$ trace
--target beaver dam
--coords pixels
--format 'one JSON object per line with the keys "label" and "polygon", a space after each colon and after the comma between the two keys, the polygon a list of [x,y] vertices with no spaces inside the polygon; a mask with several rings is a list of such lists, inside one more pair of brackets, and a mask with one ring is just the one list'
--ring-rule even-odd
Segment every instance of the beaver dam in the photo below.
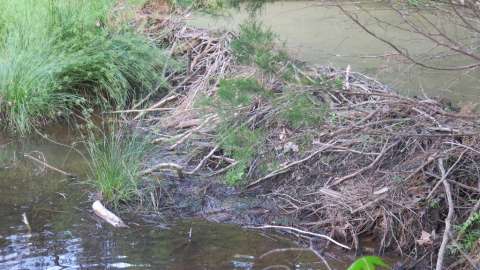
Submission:
{"label": "beaver dam", "polygon": [[[103,20],[93,20],[96,28],[116,27],[114,32],[106,32],[104,46],[118,67],[96,61],[97,68],[87,72],[89,77],[69,81],[62,77],[67,68],[52,75],[62,79],[59,87],[51,87],[73,99],[66,111],[34,116],[43,109],[27,111],[29,107],[10,102],[12,97],[0,91],[1,120],[7,123],[8,135],[0,137],[1,188],[14,202],[0,200],[1,210],[8,218],[1,223],[9,228],[0,230],[0,265],[14,269],[59,267],[74,268],[95,268],[246,269],[346,269],[356,257],[388,269],[478,269],[480,262],[480,119],[474,111],[443,99],[409,97],[398,94],[382,83],[350,68],[342,69],[303,62],[291,57],[273,32],[252,18],[240,25],[239,31],[214,31],[187,25],[185,18],[187,11],[179,2],[149,1],[135,9],[122,1],[113,5]],[[125,220],[129,228],[115,229],[93,215],[89,207],[97,199]],[[43,125],[56,120],[77,127],[65,134],[66,129]],[[213,7],[210,1],[194,1],[192,8]],[[197,219],[240,225],[244,228],[208,224]],[[10,195],[16,189],[32,192],[34,196]],[[119,27],[124,23],[133,30],[127,38]],[[131,93],[123,96],[110,85],[114,83]],[[96,78],[92,73],[110,68],[110,72]],[[120,45],[110,49],[112,33]],[[42,187],[28,186],[37,181],[45,181]],[[74,48],[58,49],[67,56]],[[88,240],[102,247],[98,250],[89,246]],[[151,74],[157,74],[150,81],[141,81]],[[134,51],[122,55],[118,48]],[[30,84],[23,84],[14,89],[27,89]],[[142,58],[132,62],[128,54]],[[149,64],[149,58],[162,59]],[[83,48],[72,55],[83,55]],[[26,117],[24,122],[11,116]]]}

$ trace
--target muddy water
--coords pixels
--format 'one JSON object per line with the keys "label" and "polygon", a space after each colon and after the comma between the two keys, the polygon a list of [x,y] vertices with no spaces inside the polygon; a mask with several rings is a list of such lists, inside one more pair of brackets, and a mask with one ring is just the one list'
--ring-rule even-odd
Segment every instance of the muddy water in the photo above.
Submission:
{"label": "muddy water", "polygon": [[[193,269],[264,269],[273,265],[284,265],[269,269],[324,269],[310,252],[278,252],[262,258],[259,256],[274,249],[296,247],[292,242],[274,235],[265,235],[255,232],[243,230],[239,226],[215,224],[194,220],[166,220],[154,215],[149,216],[132,213],[120,213],[130,226],[130,229],[114,229],[95,218],[89,209],[92,201],[89,197],[91,190],[89,186],[85,184],[87,165],[79,155],[63,147],[38,138],[15,140],[3,135],[0,140],[0,269]],[[26,153],[46,160],[52,165],[79,176],[73,179],[48,170],[42,166],[22,157]],[[68,145],[74,142],[72,135],[64,130],[55,128],[49,131],[51,138]],[[330,259],[332,267],[344,270],[353,257],[340,253]],[[23,212],[27,217],[32,231],[22,221]],[[190,228],[192,232],[191,240],[187,239]]]}
{"label": "muddy water", "polygon": [[[447,97],[458,102],[475,101],[480,102],[480,75],[479,71],[463,72],[441,71],[429,70],[414,66],[404,59],[395,54],[392,48],[370,36],[347,17],[335,6],[324,4],[320,1],[278,1],[266,4],[260,12],[258,17],[263,23],[271,28],[282,40],[286,41],[286,45],[290,52],[302,60],[314,64],[330,65],[340,68],[345,68],[350,65],[352,70],[365,73],[388,85],[392,89],[410,95],[421,95],[425,92],[428,96]],[[354,6],[345,6],[348,10],[356,12],[360,21],[364,23],[377,34],[395,42],[402,48],[407,49],[410,55],[424,59],[432,56],[432,44],[426,39],[384,24],[379,24],[372,16],[396,26],[401,26],[401,20],[393,11],[386,8],[385,4],[372,2],[361,6],[366,12],[360,11]],[[192,24],[199,26],[217,29],[218,28],[237,29],[238,24],[248,18],[246,10],[235,10],[225,17],[214,17],[203,14],[195,14],[191,19]],[[448,57],[436,61],[435,64],[450,66],[465,63],[460,57]],[[461,35],[461,30],[448,25],[447,30],[454,35]]]}

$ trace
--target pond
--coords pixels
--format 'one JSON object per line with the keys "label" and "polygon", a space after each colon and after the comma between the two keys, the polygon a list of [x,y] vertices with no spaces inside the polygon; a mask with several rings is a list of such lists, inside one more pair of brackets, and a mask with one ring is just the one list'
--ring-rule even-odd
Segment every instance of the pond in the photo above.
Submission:
{"label": "pond", "polygon": [[[313,64],[329,65],[345,69],[349,64],[353,71],[362,72],[388,85],[390,89],[409,95],[421,95],[426,94],[431,97],[446,97],[456,102],[480,102],[480,93],[479,72],[475,70],[465,71],[441,71],[422,68],[413,65],[404,58],[399,56],[391,47],[369,35],[344,14],[336,6],[318,1],[276,1],[267,4],[261,9],[257,17],[265,25],[271,28],[286,45],[289,52],[301,60]],[[358,19],[377,34],[394,42],[402,48],[407,49],[410,55],[417,57],[428,58],[436,54],[435,46],[427,39],[408,32],[402,31],[395,26],[402,26],[402,21],[396,13],[381,2],[367,1],[361,5],[362,9],[346,3],[346,9],[358,15]],[[227,16],[213,16],[201,13],[194,14],[189,20],[192,25],[214,29],[223,29],[236,30],[241,22],[248,18],[248,13],[243,9],[230,11]],[[462,64],[465,60],[457,56],[447,57],[436,60],[435,64]],[[460,35],[461,30],[453,26],[447,26],[447,30],[454,35]],[[385,22],[379,24],[378,19]]]}
{"label": "pond", "polygon": [[[70,149],[37,136],[24,139],[12,139],[4,135],[0,135],[0,269],[262,269],[324,269],[322,265],[312,253],[295,251],[274,253],[263,257],[259,256],[272,250],[298,247],[294,243],[279,235],[267,235],[260,232],[242,229],[240,226],[211,223],[200,220],[170,220],[157,215],[121,212],[120,216],[129,224],[130,228],[116,229],[96,218],[91,211],[91,188],[85,184],[87,167],[83,158]],[[74,141],[75,135],[62,128],[56,127],[49,130],[49,138],[69,146]],[[347,265],[354,259],[354,255],[341,253],[328,258],[335,269],[346,269]],[[39,163],[23,157],[26,154],[49,162],[49,164],[78,176],[74,178],[68,177],[48,169]],[[32,230],[21,220],[24,213]],[[275,265],[284,265],[271,268]]]}

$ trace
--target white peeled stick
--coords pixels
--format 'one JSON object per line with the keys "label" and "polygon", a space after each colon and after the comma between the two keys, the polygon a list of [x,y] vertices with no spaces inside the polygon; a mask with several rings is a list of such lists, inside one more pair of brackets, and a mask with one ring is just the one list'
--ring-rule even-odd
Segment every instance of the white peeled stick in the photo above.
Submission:
{"label": "white peeled stick", "polygon": [[117,228],[126,228],[128,227],[120,218],[103,206],[101,202],[97,200],[93,203],[92,208],[95,214],[113,226]]}

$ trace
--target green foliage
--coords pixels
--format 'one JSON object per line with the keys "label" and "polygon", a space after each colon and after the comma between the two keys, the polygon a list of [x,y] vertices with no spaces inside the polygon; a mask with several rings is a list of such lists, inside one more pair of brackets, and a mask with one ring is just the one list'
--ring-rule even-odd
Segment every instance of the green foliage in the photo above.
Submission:
{"label": "green foliage", "polygon": [[[220,81],[216,97],[210,98],[205,98],[201,100],[199,105],[214,108],[217,113],[220,117],[222,127],[217,135],[217,141],[226,153],[224,153],[237,161],[237,165],[227,172],[226,179],[228,183],[233,185],[241,183],[246,179],[246,172],[259,149],[261,149],[265,139],[264,131],[258,127],[254,129],[244,126],[244,120],[250,112],[250,105],[257,99],[261,99],[272,102],[279,112],[277,115],[283,121],[296,128],[319,125],[323,122],[328,114],[327,106],[321,103],[316,105],[313,101],[314,97],[307,93],[299,92],[288,92],[276,95],[271,92],[265,90],[255,79],[247,78],[239,78],[235,79],[228,79]],[[270,165],[262,167],[261,163],[258,170],[270,170],[275,167],[275,160]],[[311,137],[301,144],[302,146],[311,142]]]}
{"label": "green foliage", "polygon": [[460,237],[459,243],[461,248],[469,253],[476,244],[480,238],[480,213],[475,213],[470,217],[462,224],[458,226],[457,230]]}
{"label": "green foliage", "polygon": [[275,46],[276,35],[271,30],[266,28],[260,23],[256,21],[249,21],[241,25],[240,26],[240,32],[238,37],[232,41],[231,46],[233,52],[236,58],[239,63],[248,65],[252,64],[256,65],[266,72],[275,72],[277,64],[288,59],[288,55],[283,52],[274,50]]}
{"label": "green foliage", "polygon": [[265,95],[266,93],[262,86],[254,79],[227,79],[221,81],[218,88],[217,95],[222,103],[227,105],[235,107],[240,106],[245,106],[251,103],[255,95]]}
{"label": "green foliage", "polygon": [[232,186],[239,185],[245,178],[246,171],[248,167],[248,166],[247,162],[243,161],[241,162],[236,164],[234,167],[227,171],[225,178],[226,183]]}
{"label": "green foliage", "polygon": [[244,126],[234,127],[225,124],[218,136],[220,145],[227,155],[235,159],[237,163],[235,167],[227,172],[226,181],[228,184],[235,185],[240,184],[245,178],[246,170],[257,152],[258,148],[263,142],[264,138],[263,131],[258,129],[254,130],[248,128]]}
{"label": "green foliage", "polygon": [[[440,204],[439,199],[433,199],[429,201],[428,202],[428,207],[432,209],[438,209],[440,208]],[[401,178],[400,180],[402,180]]]}
{"label": "green foliage", "polygon": [[68,114],[70,109],[75,105],[79,105],[83,104],[83,100],[78,96],[60,91],[63,82],[56,79],[70,63],[66,60],[62,54],[45,54],[37,45],[42,47],[46,45],[38,43],[26,49],[22,49],[14,44],[7,44],[5,50],[8,51],[8,56],[0,57],[0,112],[6,116],[6,124],[20,133],[24,134],[30,131],[31,127],[40,117],[45,118],[54,118],[60,114]]}
{"label": "green foliage", "polygon": [[148,142],[148,138],[143,137],[139,134],[127,134],[122,131],[126,128],[119,126],[113,125],[106,133],[102,134],[98,141],[93,134],[90,134],[87,143],[87,147],[91,172],[90,177],[93,184],[102,195],[103,199],[116,207],[119,203],[128,201],[139,195],[138,188],[143,162],[151,147]]}
{"label": "green foliage", "polygon": [[306,93],[291,93],[286,95],[287,98],[282,98],[282,104],[281,102],[282,109],[280,113],[281,118],[285,120],[291,127],[298,128],[308,126],[313,126],[322,124],[329,112],[328,107],[324,104],[316,104],[312,101],[313,97]]}
{"label": "green foliage", "polygon": [[339,89],[343,89],[342,88],[344,84],[344,81],[341,79],[338,78],[334,80],[334,84],[335,88]]}
{"label": "green foliage", "polygon": [[270,155],[272,156],[265,157],[265,160],[269,160],[265,162],[258,165],[258,169],[259,173],[264,174],[268,174],[268,173],[278,169],[280,168],[280,164],[274,155]]}
{"label": "green foliage", "polygon": [[197,105],[209,108],[214,108],[221,120],[221,125],[217,136],[217,140],[219,144],[225,152],[225,154],[236,160],[237,164],[226,173],[226,182],[232,185],[240,184],[245,178],[246,171],[257,152],[257,148],[261,146],[264,139],[263,131],[259,129],[251,129],[243,125],[241,120],[242,110],[253,102],[256,97],[268,97],[269,95],[256,79],[249,78],[238,78],[234,79],[226,79],[220,81],[216,96],[212,98],[206,97],[200,99]]}
{"label": "green foliage", "polygon": [[61,116],[69,115],[74,108],[96,104],[122,107],[131,96],[165,82],[161,74],[167,58],[163,52],[122,25],[108,26],[110,11],[116,1],[112,0],[100,0],[96,1],[82,0],[6,0],[0,2],[0,93],[0,117],[4,117],[8,126],[22,134],[28,133],[35,124],[46,119],[55,119]]}
{"label": "green foliage", "polygon": [[384,268],[388,268],[388,266],[380,257],[374,256],[365,256],[358,259],[350,265],[350,267],[346,270],[374,270],[380,267]]}
{"label": "green foliage", "polygon": [[191,8],[204,11],[210,13],[217,13],[224,10],[228,5],[228,1],[224,0],[169,0],[169,4],[174,7],[187,8]]}
{"label": "green foliage", "polygon": [[269,2],[273,2],[277,0],[228,0],[229,5],[233,7],[240,8],[241,3],[242,4],[246,4],[244,6],[251,16],[253,17],[258,14],[259,11],[261,11],[265,4]]}
{"label": "green foliage", "polygon": [[312,149],[314,139],[317,132],[314,130],[310,130],[312,131],[308,131],[304,132],[299,136],[295,138],[295,143],[298,145],[299,149],[300,152],[304,152],[308,151]]}
{"label": "green foliage", "polygon": [[231,7],[239,9],[241,4],[245,3],[245,7],[246,9],[252,17],[256,15],[261,8],[266,4],[264,3],[276,1],[274,0],[168,0],[170,5],[174,7],[187,8],[191,8],[215,14],[219,12],[222,12]]}
{"label": "green foliage", "polygon": [[231,46],[234,54],[239,62],[243,64],[252,64],[259,53],[265,53],[272,50],[274,45],[275,35],[272,31],[268,29],[264,29],[263,25],[256,21],[250,21],[240,25],[240,31],[239,35],[236,39],[232,41]]}

